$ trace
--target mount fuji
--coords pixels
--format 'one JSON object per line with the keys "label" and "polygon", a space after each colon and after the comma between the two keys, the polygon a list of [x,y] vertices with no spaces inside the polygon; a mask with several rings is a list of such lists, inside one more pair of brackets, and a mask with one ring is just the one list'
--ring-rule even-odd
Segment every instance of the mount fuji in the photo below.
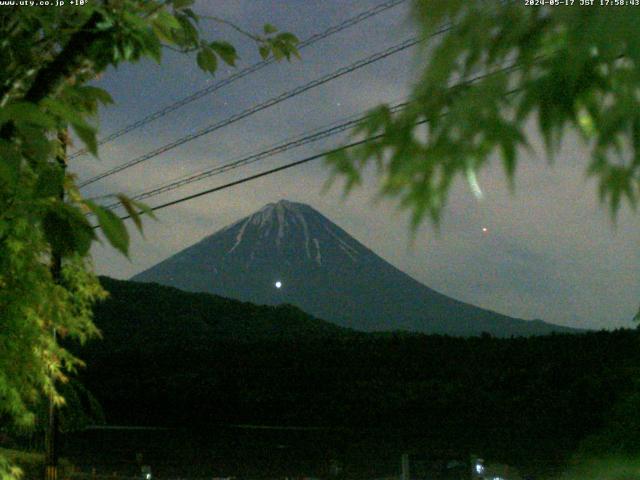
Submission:
{"label": "mount fuji", "polygon": [[153,282],[195,292],[206,292],[259,304],[275,305],[285,303],[292,304],[317,317],[342,326],[364,331],[385,331],[396,330],[466,336],[487,332],[496,336],[538,335],[553,332],[577,332],[572,329],[536,320],[516,319],[459,301],[430,289],[384,260],[313,208],[305,204],[282,200],[267,205],[255,213],[220,230],[132,278],[140,282]]}

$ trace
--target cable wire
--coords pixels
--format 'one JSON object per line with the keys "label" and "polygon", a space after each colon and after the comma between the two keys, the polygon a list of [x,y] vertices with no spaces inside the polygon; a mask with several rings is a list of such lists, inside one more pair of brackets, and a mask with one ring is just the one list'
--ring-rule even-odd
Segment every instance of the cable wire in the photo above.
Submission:
{"label": "cable wire", "polygon": [[[275,58],[269,58],[249,66],[209,86],[197,91],[158,110],[114,132],[98,141],[99,146],[103,145],[158,119],[182,107],[218,90],[275,62]],[[390,0],[377,5],[321,32],[314,34],[302,41],[297,46],[299,51],[335,34],[347,29],[367,19],[377,15],[407,1],[408,0]],[[89,151],[85,148],[77,151],[70,155],[69,160],[85,154]]]}
{"label": "cable wire", "polygon": [[[338,134],[352,129],[367,119],[369,115],[360,115],[356,118],[336,123],[277,145],[272,146],[265,150],[241,158],[213,168],[189,175],[138,194],[130,198],[134,200],[142,200],[156,196],[204,179],[219,175],[262,160],[301,146],[334,136]],[[405,107],[407,103],[401,103],[390,108],[391,113],[395,113]],[[105,208],[113,209],[119,206],[119,201],[105,206]]]}
{"label": "cable wire", "polygon": [[[150,208],[151,211],[155,211],[194,199],[199,197],[235,186],[244,183],[306,163],[323,157],[327,155],[339,152],[380,138],[384,135],[381,134],[358,141],[327,151],[293,162],[247,177],[216,187],[209,189],[178,199],[155,206]],[[125,220],[132,217],[129,214],[119,218]],[[96,225],[94,228],[98,228]],[[427,122],[425,121],[419,123]]]}
{"label": "cable wire", "polygon": [[[342,120],[314,130],[303,135],[286,140],[282,143],[272,145],[266,149],[212,168],[188,175],[135,195],[130,199],[137,200],[142,200],[183,187],[189,184],[245,166],[294,148],[336,135],[354,128],[369,118],[368,114],[350,115]],[[478,75],[470,79],[448,88],[468,86],[482,79],[502,73],[506,73],[521,68],[516,64],[511,64],[488,73]],[[389,108],[391,114],[395,114],[406,107],[410,102],[404,101]],[[104,207],[112,210],[121,205],[118,201]],[[515,93],[516,89],[507,93],[510,94]]]}
{"label": "cable wire", "polygon": [[[315,129],[300,136],[290,138],[280,143],[273,144],[260,152],[240,157],[223,164],[175,179],[133,196],[132,200],[142,200],[183,187],[189,184],[239,168],[265,159],[295,148],[330,137],[354,128],[369,118],[369,114],[355,114],[326,126]],[[470,85],[489,76],[509,72],[520,67],[515,64],[511,64],[488,73],[478,75],[460,84],[454,85],[450,88]],[[390,107],[390,113],[394,114],[405,108],[410,102],[404,101]],[[105,206],[105,208],[113,209],[119,206],[119,201]]]}
{"label": "cable wire", "polygon": [[[402,42],[333,72],[268,100],[213,124],[191,134],[182,137],[170,143],[95,176],[79,184],[80,189],[99,180],[117,173],[162,154],[186,143],[225,127],[238,121],[326,83],[395,54],[408,49],[425,40],[425,38],[412,37]],[[431,34],[428,38],[434,37],[452,29],[453,25],[448,25]]]}
{"label": "cable wire", "polygon": [[[333,154],[382,138],[386,135],[382,133],[361,140],[355,141],[339,147],[309,156],[305,158],[246,177],[215,187],[208,189],[158,205],[149,208],[152,211],[156,211],[206,195],[213,193],[266,176],[298,166],[324,157]],[[469,80],[454,85],[448,88],[455,88],[463,86],[471,85],[475,82],[494,75],[502,73],[506,73],[521,68],[519,64],[510,64],[497,70],[479,75]],[[431,119],[425,118],[415,123],[414,126],[418,126],[429,122]],[[506,92],[507,96],[515,93],[520,90],[516,88]],[[130,214],[119,218],[125,220],[131,218]],[[406,107],[407,103],[395,106],[403,108]],[[92,228],[98,228],[97,225]]]}

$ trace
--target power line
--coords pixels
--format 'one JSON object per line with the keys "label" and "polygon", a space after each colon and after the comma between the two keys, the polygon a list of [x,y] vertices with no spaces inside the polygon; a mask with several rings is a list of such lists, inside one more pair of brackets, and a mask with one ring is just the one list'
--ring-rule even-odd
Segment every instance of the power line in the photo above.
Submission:
{"label": "power line", "polygon": [[[254,163],[295,148],[333,136],[351,129],[367,119],[369,115],[360,115],[351,119],[332,124],[328,126],[273,146],[266,149],[216,167],[192,174],[135,195],[130,199],[137,200],[142,200],[162,194],[201,180],[224,173]],[[391,113],[395,113],[405,107],[407,103],[401,103],[391,107]],[[118,207],[121,203],[115,202],[104,207],[111,209]]]}
{"label": "power line", "polygon": [[[345,145],[326,151],[277,167],[225,184],[198,192],[181,198],[158,205],[149,208],[151,211],[155,211],[186,202],[193,199],[216,192],[266,176],[298,166],[318,159],[336,153],[382,138],[386,135],[382,133],[361,140],[355,141]],[[506,73],[521,68],[520,65],[512,64],[490,72],[479,75],[471,79],[449,87],[454,88],[470,85],[485,78],[502,73]],[[418,126],[429,122],[431,120],[425,118],[415,123],[414,126]],[[506,93],[510,95],[520,90],[518,89],[512,89]],[[125,220],[131,218],[130,214],[119,218]],[[401,104],[396,107],[405,106],[407,104]]]}
{"label": "power line", "polygon": [[[329,74],[305,84],[243,111],[191,134],[184,136],[177,140],[157,149],[147,153],[95,176],[79,184],[80,189],[101,179],[112,175],[155,157],[202,136],[222,128],[286,100],[301,94],[309,90],[397,53],[408,49],[425,40],[424,38],[412,37],[400,43],[358,61],[348,66],[339,69]],[[439,35],[452,29],[453,25],[448,25],[431,34],[429,38]]]}
{"label": "power line", "polygon": [[[132,200],[140,200],[158,195],[184,186],[194,182],[232,170],[263,159],[293,148],[321,139],[327,138],[352,128],[366,120],[369,116],[364,115],[348,120],[312,132],[306,135],[269,148],[265,150],[226,164],[191,175],[134,196]],[[470,79],[451,86],[449,89],[472,85],[476,82],[485,78],[503,73],[507,73],[522,68],[517,64],[513,63],[493,71],[478,75]],[[314,156],[280,167],[222,186],[226,188],[247,181],[319,158],[318,155]],[[319,156],[323,156],[346,149],[380,138],[383,135],[378,135],[319,154]],[[403,102],[390,107],[390,112],[393,114],[405,108],[410,102]],[[221,187],[217,187],[185,198],[190,199],[208,193],[216,191]],[[175,204],[173,201],[151,208],[154,210]],[[120,203],[114,203],[104,207],[111,209],[117,207]],[[515,89],[508,91],[507,96],[516,93],[519,89]],[[416,126],[426,123],[428,120],[416,122]]]}
{"label": "power line", "polygon": [[[155,206],[150,208],[151,211],[155,211],[185,202],[193,199],[229,188],[244,183],[313,161],[328,155],[342,151],[382,138],[385,134],[379,134],[330,150],[278,167],[213,188],[208,189],[197,193]],[[479,80],[498,74],[518,70],[521,66],[514,63],[490,72],[480,74],[473,78],[448,87],[450,89],[471,85]],[[199,180],[200,174],[196,174],[190,177],[191,182],[184,182],[180,180],[181,186]],[[448,26],[429,36],[431,37],[454,27]],[[505,95],[511,95],[518,92],[521,88],[515,88],[508,91]],[[420,125],[427,123],[430,119],[424,119],[415,123],[414,127]],[[399,104],[391,108],[404,108],[408,103]],[[125,220],[131,218],[130,214],[119,218]],[[546,57],[541,56],[537,58],[538,61]],[[201,174],[207,174],[210,171],[206,171]],[[96,224],[93,228],[100,228]],[[352,123],[352,120],[345,123]]]}
{"label": "power line", "polygon": [[[288,164],[278,167],[247,177],[216,187],[199,192],[179,199],[155,206],[149,208],[152,212],[194,199],[199,197],[235,186],[244,183],[275,173],[304,164],[331,154],[351,148],[380,138],[384,135],[381,134],[358,141],[327,151],[322,152]],[[127,215],[119,218],[124,221],[132,216]],[[94,228],[98,228],[96,225]]]}
{"label": "power line", "polygon": [[[103,145],[158,119],[182,107],[218,90],[275,62],[275,58],[269,58],[242,69],[222,80],[195,92],[148,115],[114,132],[98,141],[98,146]],[[297,49],[301,50],[335,34],[351,27],[365,20],[388,10],[406,1],[407,0],[390,0],[377,5],[323,31],[312,35],[298,44]],[[69,158],[73,159],[89,152],[86,148],[73,153]]]}
{"label": "power line", "polygon": [[401,51],[416,45],[419,41],[415,36],[394,46],[358,61],[346,67],[341,68],[331,73],[268,100],[206,127],[191,134],[182,137],[164,146],[133,159],[93,177],[79,184],[80,189],[101,179],[107,177],[164,153],[207,134],[225,127],[247,117],[273,106],[323,84]]}

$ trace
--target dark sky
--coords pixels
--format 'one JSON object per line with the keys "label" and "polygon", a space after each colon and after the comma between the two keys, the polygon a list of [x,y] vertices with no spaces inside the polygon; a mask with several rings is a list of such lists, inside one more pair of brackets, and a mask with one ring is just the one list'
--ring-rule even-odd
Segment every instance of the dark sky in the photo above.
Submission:
{"label": "dark sky", "polygon": [[[376,177],[368,174],[363,186],[344,199],[339,184],[323,192],[329,172],[320,160],[160,211],[158,222],[146,221],[145,238],[133,234],[130,262],[109,248],[97,247],[93,250],[97,273],[125,279],[272,201],[284,198],[312,205],[388,261],[430,287],[455,298],[516,317],[539,318],[558,324],[591,328],[630,327],[640,299],[640,217],[624,207],[614,225],[606,209],[598,205],[595,182],[584,177],[588,151],[575,137],[569,135],[553,166],[549,166],[532,121],[530,141],[536,148],[537,154],[521,153],[515,194],[510,194],[497,161],[478,178],[484,197],[479,201],[462,179],[453,190],[439,234],[428,222],[411,238],[408,217],[392,200],[376,201]],[[410,50],[380,61],[85,188],[90,197],[116,192],[134,194],[190,173],[197,172],[351,116],[383,102],[395,103],[405,98],[420,66],[416,50]],[[303,60],[272,65],[100,148],[100,160],[83,157],[73,160],[72,169],[82,180],[401,41],[413,33],[406,3],[302,51]],[[101,133],[106,134],[229,75],[230,69],[222,68],[213,80],[197,69],[194,59],[167,52],[162,67],[148,61],[110,71],[99,81],[112,95],[117,103],[101,112]],[[266,21],[305,38],[371,7],[382,0],[200,0],[195,10],[229,19],[249,30],[259,31]],[[347,138],[343,136],[325,140],[148,200],[152,206],[329,149]],[[256,47],[249,40],[213,22],[202,21],[203,35],[233,41],[241,54],[240,69],[259,60]]]}

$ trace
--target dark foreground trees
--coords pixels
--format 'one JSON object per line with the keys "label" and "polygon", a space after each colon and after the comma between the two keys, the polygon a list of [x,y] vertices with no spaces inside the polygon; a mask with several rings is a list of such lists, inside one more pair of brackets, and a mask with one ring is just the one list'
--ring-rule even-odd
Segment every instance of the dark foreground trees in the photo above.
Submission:
{"label": "dark foreground trees", "polygon": [[[363,166],[374,162],[381,180],[381,194],[398,198],[401,205],[411,211],[415,225],[427,215],[437,222],[453,181],[458,176],[466,177],[472,189],[476,190],[476,173],[487,165],[492,158],[499,158],[509,179],[513,180],[520,154],[529,147],[532,138],[541,134],[550,156],[557,152],[570,131],[577,132],[590,150],[590,158],[585,159],[585,171],[598,179],[600,196],[615,214],[623,201],[635,208],[640,189],[640,35],[636,26],[640,20],[640,5],[612,7],[613,2],[597,0],[593,6],[581,5],[580,0],[570,1],[567,6],[530,7],[525,0],[494,2],[459,0],[413,0],[413,16],[426,39],[420,51],[422,73],[412,92],[408,105],[400,113],[392,114],[387,106],[378,107],[358,132],[367,136],[382,135],[371,142],[329,158],[333,172],[345,178],[349,188],[359,183]],[[444,25],[452,27],[441,35],[433,36]]]}
{"label": "dark foreground trees", "polygon": [[[192,0],[106,0],[56,7],[0,6],[0,420],[25,425],[33,423],[32,407],[42,394],[50,395],[58,404],[64,400],[56,391],[55,382],[66,380],[66,374],[82,363],[58,344],[55,336],[85,340],[98,334],[91,320],[92,303],[105,295],[92,271],[88,250],[97,237],[90,221],[96,221],[110,245],[127,255],[128,235],[122,222],[113,213],[82,197],[73,178],[65,170],[65,151],[69,145],[69,130],[73,131],[91,154],[97,155],[96,128],[93,121],[100,104],[109,104],[112,98],[103,90],[87,84],[109,67],[147,57],[160,61],[164,47],[194,53],[201,70],[214,74],[220,61],[234,66],[237,59],[235,47],[208,32],[201,38],[198,15],[191,8]],[[273,55],[278,59],[296,55],[296,37],[267,24],[262,35],[247,34],[257,43],[262,57]],[[139,229],[144,206],[120,196],[120,200]],[[0,457],[0,479],[15,473],[6,460]]]}

